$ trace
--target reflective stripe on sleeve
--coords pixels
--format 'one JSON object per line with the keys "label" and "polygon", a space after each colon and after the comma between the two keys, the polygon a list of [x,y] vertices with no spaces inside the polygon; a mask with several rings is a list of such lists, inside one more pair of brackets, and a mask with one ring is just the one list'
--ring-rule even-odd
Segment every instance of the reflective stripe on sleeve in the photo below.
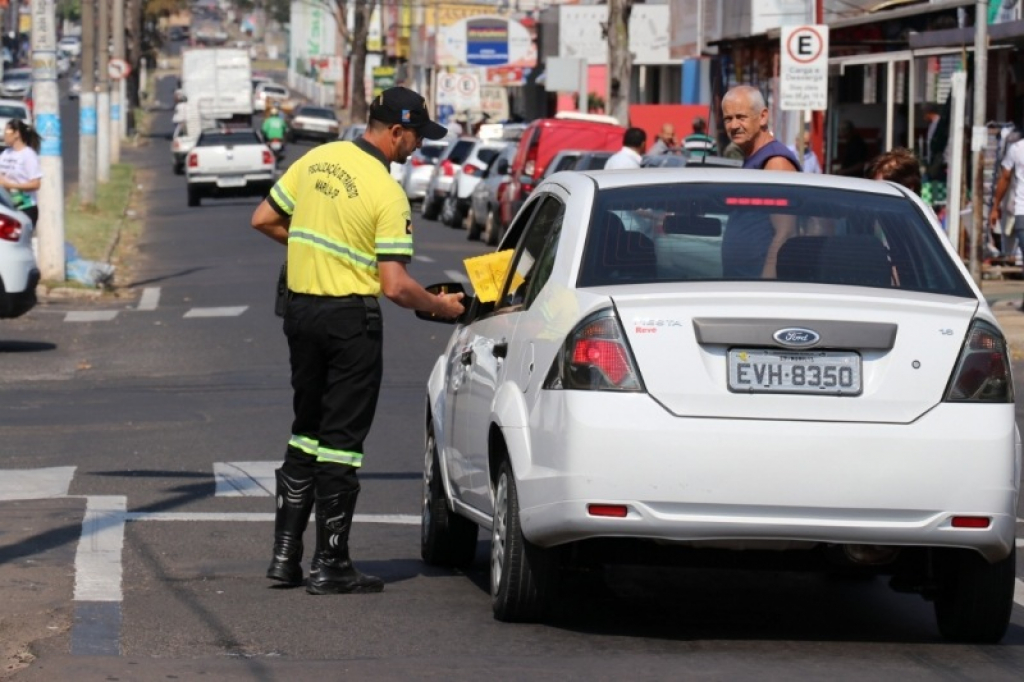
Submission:
{"label": "reflective stripe on sleeve", "polygon": [[361,467],[364,454],[350,451],[338,450],[323,447],[319,447],[317,451],[317,462],[328,462],[347,465],[354,467]]}
{"label": "reflective stripe on sleeve", "polygon": [[299,450],[309,455],[316,456],[318,449],[318,441],[305,436],[297,435],[292,435],[288,443],[289,446]]}
{"label": "reflective stripe on sleeve", "polygon": [[351,262],[356,265],[365,268],[376,269],[377,265],[376,258],[348,246],[332,240],[307,228],[293,228],[289,232],[289,242],[295,240],[324,251]]}
{"label": "reflective stripe on sleeve", "polygon": [[294,199],[284,188],[280,183],[276,183],[272,188],[270,193],[272,197],[283,210],[289,215],[293,214],[295,207],[295,203]]}
{"label": "reflective stripe on sleeve", "polygon": [[410,237],[409,239],[395,239],[387,241],[380,240],[375,243],[375,247],[377,255],[396,255],[412,257],[414,252],[413,241]]}

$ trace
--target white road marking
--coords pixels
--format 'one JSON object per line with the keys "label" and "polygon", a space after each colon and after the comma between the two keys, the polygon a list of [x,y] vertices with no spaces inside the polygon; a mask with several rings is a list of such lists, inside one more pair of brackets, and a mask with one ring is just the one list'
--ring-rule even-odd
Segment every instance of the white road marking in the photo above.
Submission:
{"label": "white road marking", "polygon": [[13,470],[0,470],[0,500],[14,500],[43,499],[67,496],[70,484],[74,474],[76,466],[37,469]]}
{"label": "white road marking", "polygon": [[126,518],[126,496],[88,496],[82,526],[82,533],[77,549],[75,563],[75,580],[74,601],[122,602],[122,552]]}
{"label": "white road marking", "polygon": [[[271,512],[262,513],[200,512],[131,512],[126,515],[127,520],[131,521],[210,522],[274,522],[275,514]],[[420,525],[421,520],[420,516],[414,515],[392,514],[354,514],[353,521],[357,523],[372,523],[402,525]]]}
{"label": "white road marking", "polygon": [[143,292],[136,310],[145,311],[149,311],[156,310],[158,306],[161,292],[160,287],[148,287],[143,289]]}
{"label": "white road marking", "polygon": [[184,314],[183,318],[200,318],[223,317],[236,317],[241,315],[247,310],[248,306],[238,306],[234,307],[221,307],[199,308],[193,308]]}
{"label": "white road marking", "polygon": [[256,461],[250,462],[214,462],[215,496],[246,497],[263,497],[273,495],[276,484],[274,471],[280,466],[280,462]]}
{"label": "white road marking", "polygon": [[65,322],[87,322],[110,321],[116,318],[118,311],[70,311],[65,316]]}
{"label": "white road marking", "polygon": [[414,260],[421,262],[428,263],[432,263],[436,260],[428,256],[418,255],[414,256]]}
{"label": "white road marking", "polygon": [[460,271],[456,270],[445,270],[444,274],[452,281],[463,283],[468,283],[469,279],[467,275]]}

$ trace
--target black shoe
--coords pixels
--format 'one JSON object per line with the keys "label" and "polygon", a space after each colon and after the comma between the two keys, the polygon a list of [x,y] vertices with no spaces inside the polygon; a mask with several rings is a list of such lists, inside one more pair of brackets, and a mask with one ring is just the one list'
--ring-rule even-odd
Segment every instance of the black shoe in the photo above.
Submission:
{"label": "black shoe", "polygon": [[295,479],[278,469],[275,473],[277,481],[277,508],[275,522],[275,539],[272,560],[267,570],[266,577],[295,587],[303,583],[301,561],[304,549],[302,538],[308,523],[314,500],[314,478]]}
{"label": "black shoe", "polygon": [[320,595],[331,594],[376,593],[383,591],[385,583],[380,578],[361,573],[353,565],[349,556],[348,540],[359,488],[326,496],[316,496],[316,532],[317,544],[306,589],[309,594]]}

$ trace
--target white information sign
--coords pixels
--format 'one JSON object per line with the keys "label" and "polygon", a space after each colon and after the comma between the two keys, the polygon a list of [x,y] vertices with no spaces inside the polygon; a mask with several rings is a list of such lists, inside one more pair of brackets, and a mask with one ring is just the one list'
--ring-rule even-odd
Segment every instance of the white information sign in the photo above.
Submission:
{"label": "white information sign", "polygon": [[804,26],[783,27],[781,31],[780,62],[780,108],[785,111],[804,110],[823,110],[827,109],[828,79],[829,30],[826,25],[806,25]]}

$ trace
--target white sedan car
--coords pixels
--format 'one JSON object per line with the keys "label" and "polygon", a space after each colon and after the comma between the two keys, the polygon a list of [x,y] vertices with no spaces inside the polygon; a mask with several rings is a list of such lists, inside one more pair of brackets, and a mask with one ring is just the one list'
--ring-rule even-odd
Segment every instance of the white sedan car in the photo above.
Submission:
{"label": "white sedan car", "polygon": [[494,615],[505,622],[543,619],[567,570],[608,564],[621,557],[682,563],[700,554],[743,556],[753,563],[767,553],[826,571],[889,575],[892,587],[933,600],[941,635],[958,641],[999,642],[1008,628],[1015,585],[1015,524],[1022,461],[1007,346],[995,318],[927,207],[906,189],[885,182],[713,168],[558,173],[536,188],[497,248],[513,252],[494,304],[471,299],[428,381],[421,552],[428,564],[462,566],[472,563],[478,525],[491,532],[490,577]]}
{"label": "white sedan car", "polygon": [[37,266],[32,247],[33,224],[30,218],[15,207],[14,201],[7,190],[0,189],[0,318],[13,318],[21,316],[33,308],[37,304],[36,287],[40,280],[40,272]]}

